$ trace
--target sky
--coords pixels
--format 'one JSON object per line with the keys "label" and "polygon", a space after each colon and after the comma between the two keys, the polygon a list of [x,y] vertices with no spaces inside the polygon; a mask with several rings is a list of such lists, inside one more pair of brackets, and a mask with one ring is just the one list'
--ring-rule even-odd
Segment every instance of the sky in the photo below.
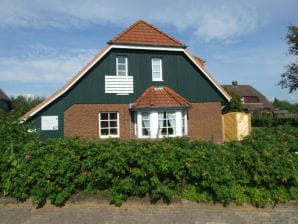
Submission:
{"label": "sky", "polygon": [[250,84],[272,101],[276,98],[298,104],[298,91],[289,94],[287,89],[282,89],[277,84],[282,73],[286,70],[285,65],[298,60],[288,54],[288,45],[285,39],[288,25],[298,25],[298,0],[149,0],[49,0],[0,0],[0,88],[10,96],[40,96],[47,97],[63,86],[70,79],[99,51],[114,37],[136,21],[142,19],[152,24],[187,45],[189,50],[206,61],[206,67],[216,80],[222,84],[230,84],[234,79],[240,84]]}

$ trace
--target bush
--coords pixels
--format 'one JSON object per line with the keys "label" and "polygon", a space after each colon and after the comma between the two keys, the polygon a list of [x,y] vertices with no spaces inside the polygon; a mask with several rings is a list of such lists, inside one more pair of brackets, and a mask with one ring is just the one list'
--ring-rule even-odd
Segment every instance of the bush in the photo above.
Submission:
{"label": "bush", "polygon": [[255,127],[275,127],[279,126],[288,125],[294,127],[298,127],[298,118],[283,118],[267,116],[261,116],[255,115],[253,116],[252,117],[252,126]]}
{"label": "bush", "polygon": [[6,196],[11,196],[23,201],[31,197],[34,203],[41,207],[48,199],[53,205],[62,206],[73,193],[80,192],[85,192],[89,194],[101,193],[109,197],[111,202],[119,206],[130,196],[149,197],[153,203],[161,199],[168,204],[175,197],[180,197],[199,202],[215,201],[227,204],[233,202],[240,204],[247,202],[260,206],[298,199],[298,175],[297,171],[298,157],[294,152],[298,146],[297,129],[289,126],[282,126],[271,128],[259,128],[254,130],[251,136],[240,142],[232,142],[222,145],[218,145],[211,142],[191,141],[185,138],[175,138],[152,141],[143,140],[133,141],[117,140],[113,139],[93,141],[84,140],[77,138],[69,138],[39,141],[35,134],[26,132],[26,126],[17,122],[11,122],[6,119],[1,119],[1,134],[5,136],[0,148],[1,160],[0,168],[1,172],[0,193]]}

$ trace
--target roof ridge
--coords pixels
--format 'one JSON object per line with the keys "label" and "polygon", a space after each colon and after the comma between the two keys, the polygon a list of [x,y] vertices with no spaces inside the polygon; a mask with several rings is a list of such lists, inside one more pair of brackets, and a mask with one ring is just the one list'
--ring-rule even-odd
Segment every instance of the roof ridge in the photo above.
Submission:
{"label": "roof ridge", "polygon": [[[120,39],[122,38],[130,31],[138,25],[144,24],[145,25],[149,27],[157,32],[161,35],[169,39],[174,42],[173,45],[174,46],[179,46],[185,48],[186,48],[186,45],[181,42],[173,37],[169,35],[160,29],[149,23],[143,20],[137,20],[136,22],[131,25],[123,31],[109,41],[108,44],[121,43],[121,41]],[[134,42],[128,42],[131,44]],[[138,41],[134,41],[137,43],[138,43]],[[147,44],[149,43],[145,43],[143,44]],[[125,43],[125,42],[126,41],[122,42]]]}
{"label": "roof ridge", "polygon": [[185,45],[184,46],[186,45],[184,44],[173,37],[169,35],[153,25],[143,20],[139,20],[141,21],[147,25],[151,27],[163,35],[164,35],[176,42],[181,45]]}

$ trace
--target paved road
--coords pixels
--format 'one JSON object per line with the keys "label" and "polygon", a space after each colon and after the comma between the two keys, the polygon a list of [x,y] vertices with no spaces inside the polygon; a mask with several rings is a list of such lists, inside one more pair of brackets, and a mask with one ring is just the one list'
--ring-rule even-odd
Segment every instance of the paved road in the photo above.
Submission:
{"label": "paved road", "polygon": [[144,224],[169,223],[174,224],[178,223],[207,224],[224,224],[261,223],[267,224],[271,223],[282,224],[286,223],[291,224],[298,224],[298,202],[292,202],[272,208],[258,209],[249,205],[243,206],[233,206],[223,207],[222,205],[204,204],[198,204],[185,201],[176,202],[169,205],[159,204],[153,205],[143,200],[130,200],[119,208],[109,205],[107,201],[103,200],[86,199],[68,203],[63,208],[58,208],[47,204],[43,208],[37,209],[29,202],[20,204],[0,198],[0,224],[82,224],[89,224],[102,223],[106,224],[131,223]]}

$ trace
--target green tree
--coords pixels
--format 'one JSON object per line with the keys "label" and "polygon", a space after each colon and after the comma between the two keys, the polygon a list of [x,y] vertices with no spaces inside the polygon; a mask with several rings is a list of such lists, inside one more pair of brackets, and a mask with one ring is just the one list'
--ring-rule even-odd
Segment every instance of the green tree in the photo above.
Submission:
{"label": "green tree", "polygon": [[231,100],[225,107],[222,111],[225,115],[225,113],[234,112],[239,112],[243,111],[242,106],[241,98],[233,92],[226,89],[225,89],[229,94],[232,98]]}
{"label": "green tree", "polygon": [[[298,58],[296,58],[296,62],[290,64],[286,66],[287,68],[286,72],[281,75],[281,79],[278,84],[279,85],[283,88],[289,88],[289,93],[291,93],[297,89],[298,87]],[[296,26],[292,25],[288,27],[288,33],[286,37],[287,41],[289,45],[289,54],[293,55],[297,57],[298,55],[298,27]]]}
{"label": "green tree", "polygon": [[31,109],[44,100],[44,98],[42,97],[26,97],[21,95],[14,98],[15,97],[11,97],[12,105],[13,112],[17,114],[22,115]]}
{"label": "green tree", "polygon": [[292,104],[289,102],[285,100],[280,100],[276,98],[275,98],[273,102],[273,107],[276,108],[283,110],[288,110],[290,112],[294,113],[298,113],[298,104]]}

